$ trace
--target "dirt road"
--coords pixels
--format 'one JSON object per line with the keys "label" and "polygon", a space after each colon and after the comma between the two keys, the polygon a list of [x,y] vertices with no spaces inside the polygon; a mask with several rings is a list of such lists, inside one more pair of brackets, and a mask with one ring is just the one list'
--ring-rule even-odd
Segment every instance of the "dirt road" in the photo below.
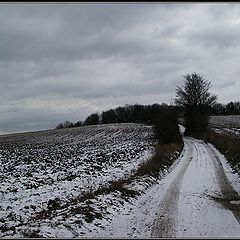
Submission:
{"label": "dirt road", "polygon": [[148,180],[152,179],[146,176],[146,182],[136,182],[136,185],[131,185],[136,189],[145,189],[141,195],[136,198],[130,199],[122,205],[108,210],[111,216],[107,219],[99,220],[98,225],[86,225],[85,236],[96,238],[107,238],[111,237],[130,238],[185,238],[197,238],[202,237],[219,238],[240,237],[240,211],[239,207],[240,179],[238,175],[234,173],[225,158],[211,145],[199,140],[184,137],[184,148],[178,159],[174,162],[170,168],[161,173],[160,178],[155,183],[148,186]]}
{"label": "dirt road", "polygon": [[151,236],[159,238],[164,237],[187,237],[214,236],[218,237],[223,236],[240,236],[240,197],[238,193],[232,185],[227,176],[220,160],[221,156],[215,148],[208,144],[196,139],[184,137],[185,148],[181,158],[181,164],[171,183],[168,187],[160,203],[157,216],[153,225]]}

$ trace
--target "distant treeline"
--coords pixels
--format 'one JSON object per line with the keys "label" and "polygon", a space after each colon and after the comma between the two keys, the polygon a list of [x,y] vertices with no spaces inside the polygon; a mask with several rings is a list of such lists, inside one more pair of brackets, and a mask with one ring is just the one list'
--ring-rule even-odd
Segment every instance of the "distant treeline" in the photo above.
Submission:
{"label": "distant treeline", "polygon": [[59,123],[56,128],[57,129],[70,128],[75,127],[79,127],[84,125],[85,124],[81,121],[77,121],[76,123],[73,123],[69,121],[64,121],[66,122]]}
{"label": "distant treeline", "polygon": [[235,102],[230,102],[226,104],[223,104],[219,103],[215,104],[213,108],[212,109],[212,114],[215,115],[240,115],[240,101],[233,101]]}
{"label": "distant treeline", "polygon": [[[68,121],[63,122],[57,125],[57,129],[77,127],[88,125],[92,125],[114,123],[124,123],[133,122],[138,123],[153,124],[155,120],[157,115],[162,112],[168,110],[173,110],[181,115],[182,111],[180,107],[169,105],[165,103],[159,104],[156,103],[151,105],[141,105],[137,104],[133,105],[126,105],[122,107],[118,107],[107,111],[103,111],[101,114],[95,113],[90,115],[83,121],[78,121],[75,123]],[[214,105],[211,110],[211,115],[240,115],[240,104],[239,100],[234,102],[230,102],[226,104],[218,103]]]}
{"label": "distant treeline", "polygon": [[133,105],[126,105],[122,107],[118,107],[107,111],[103,111],[101,114],[95,113],[88,116],[84,122],[80,121],[74,124],[68,121],[61,123],[57,126],[57,129],[65,128],[69,128],[78,126],[89,125],[105,124],[114,123],[142,123],[152,125],[154,126],[154,131],[156,138],[160,144],[166,144],[178,142],[182,142],[181,136],[178,129],[178,118],[181,111],[178,106],[164,104],[142,105],[137,104]]}
{"label": "distant treeline", "polygon": [[120,107],[115,108],[105,111],[100,114],[98,113],[94,113],[90,115],[83,121],[79,121],[75,123],[72,123],[68,121],[58,124],[57,129],[75,127],[87,125],[107,124],[112,123],[130,123],[128,122],[138,123],[153,124],[157,116],[161,113],[174,110],[175,112],[179,111],[177,106],[167,105],[166,103],[158,104],[157,103],[150,105],[141,105],[137,104],[131,105],[127,105]]}

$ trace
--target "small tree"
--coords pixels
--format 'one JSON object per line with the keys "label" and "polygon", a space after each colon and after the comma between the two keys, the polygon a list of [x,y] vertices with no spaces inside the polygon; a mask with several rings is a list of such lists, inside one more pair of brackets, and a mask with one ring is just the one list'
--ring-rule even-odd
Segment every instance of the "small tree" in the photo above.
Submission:
{"label": "small tree", "polygon": [[74,124],[69,121],[65,121],[65,122],[58,124],[56,128],[57,129],[69,128],[73,126],[73,125]]}
{"label": "small tree", "polygon": [[78,127],[83,126],[83,122],[81,121],[77,121],[74,125],[74,127]]}
{"label": "small tree", "polygon": [[199,136],[207,129],[210,109],[213,107],[216,102],[217,96],[210,93],[209,90],[211,84],[200,75],[196,73],[188,74],[184,76],[185,80],[183,88],[177,86],[176,91],[176,97],[175,102],[178,106],[183,107],[184,111],[184,115],[185,121],[186,126],[185,135],[195,135]]}
{"label": "small tree", "polygon": [[178,122],[177,117],[178,119],[178,115],[176,110],[170,107],[169,107],[165,109],[164,109],[159,113],[152,120],[154,124],[154,132],[159,144],[165,144],[178,143],[182,143],[182,139],[181,135],[179,131]]}
{"label": "small tree", "polygon": [[63,123],[59,123],[56,127],[56,129],[63,129],[64,127]]}
{"label": "small tree", "polygon": [[103,112],[102,113],[102,123],[106,124],[111,123],[115,123],[117,119],[117,117],[116,113],[114,109],[110,109],[110,110]]}
{"label": "small tree", "polygon": [[69,128],[73,126],[73,125],[74,124],[69,121],[65,121],[63,124],[65,128]]}
{"label": "small tree", "polygon": [[94,113],[90,115],[86,118],[85,123],[87,125],[95,125],[99,124],[99,114],[98,113]]}

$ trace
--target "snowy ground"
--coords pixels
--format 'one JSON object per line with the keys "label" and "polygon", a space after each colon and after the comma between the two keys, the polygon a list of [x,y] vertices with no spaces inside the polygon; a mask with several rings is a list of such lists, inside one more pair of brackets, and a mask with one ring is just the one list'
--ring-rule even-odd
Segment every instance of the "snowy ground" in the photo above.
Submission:
{"label": "snowy ground", "polygon": [[210,125],[216,132],[221,133],[226,133],[238,138],[240,138],[240,115],[228,115],[224,116],[211,116],[210,119]]}
{"label": "snowy ground", "polygon": [[[59,219],[55,219],[51,221],[47,218],[42,220],[36,221],[35,216],[42,212],[58,205],[63,206],[67,206],[73,203],[86,192],[90,190],[93,191],[108,184],[112,181],[125,178],[132,174],[142,162],[147,160],[151,156],[153,149],[153,135],[151,127],[140,125],[142,124],[111,124],[50,131],[0,136],[0,196],[1,200],[0,211],[0,237],[9,236],[22,236],[22,232],[27,231],[30,226],[47,225],[54,225],[54,221],[59,223]],[[61,211],[65,214],[69,206]],[[80,221],[82,215],[79,211],[79,216],[78,220]]]}
{"label": "snowy ground", "polygon": [[138,237],[142,238],[161,237],[213,237],[240,237],[240,213],[239,204],[240,182],[237,174],[234,174],[226,160],[212,145],[190,138],[184,138],[185,146],[181,155],[175,162],[171,168],[169,174],[167,174],[143,194],[130,204],[125,204],[125,208],[113,216],[111,222],[106,224],[104,229],[99,229],[87,234],[87,236],[96,237]]}
{"label": "snowy ground", "polygon": [[210,119],[210,123],[212,123],[214,125],[223,126],[223,127],[227,125],[228,126],[230,126],[240,128],[240,115],[220,115],[218,116],[211,116]]}
{"label": "snowy ground", "polygon": [[[240,237],[240,210],[239,205],[240,181],[238,175],[234,173],[224,157],[210,144],[191,138],[184,138],[184,148],[180,156],[169,169],[161,173],[159,180],[148,177],[136,179],[127,187],[138,191],[142,194],[131,197],[126,196],[120,192],[116,191],[94,197],[93,199],[81,202],[67,201],[74,198],[82,188],[77,189],[75,195],[71,197],[75,178],[68,180],[61,178],[52,184],[60,190],[65,186],[62,182],[67,182],[68,189],[57,194],[58,190],[54,191],[55,187],[49,189],[47,184],[29,190],[22,185],[18,185],[18,191],[12,191],[15,184],[22,184],[20,180],[26,171],[20,171],[15,166],[16,153],[5,162],[3,154],[2,157],[3,165],[8,163],[8,168],[12,168],[12,177],[8,176],[6,167],[0,170],[5,174],[2,180],[2,198],[0,226],[2,230],[1,237],[22,237],[26,233],[35,233],[42,237],[68,238],[81,237],[108,238],[120,238],[183,237]],[[145,160],[152,152],[152,134],[151,129],[142,125],[125,124],[112,125],[110,129],[103,126],[96,127],[90,130],[88,138],[79,137],[80,132],[72,136],[69,132],[57,142],[58,137],[53,142],[53,135],[48,143],[54,142],[56,147],[62,142],[63,146],[72,146],[64,140],[73,139],[77,143],[86,141],[86,150],[93,145],[95,138],[95,150],[99,148],[98,144],[104,149],[111,149],[110,152],[115,152],[119,143],[127,153],[134,148],[136,153],[130,156],[124,168],[109,164],[111,157],[107,159],[108,166],[104,175],[100,175],[99,179],[107,179],[106,182],[118,173],[119,178],[134,170],[140,162]],[[56,196],[60,197],[62,207],[54,211],[52,215],[35,218],[37,212],[47,207],[47,201]],[[5,150],[11,151],[5,140],[1,140]],[[42,198],[42,204],[37,205],[39,198],[45,191],[48,193]],[[80,165],[70,169],[82,169],[84,165]],[[118,136],[116,142],[112,140],[112,136]],[[16,172],[21,175],[16,181]],[[35,183],[39,179],[33,174]],[[91,158],[94,164],[96,155]],[[61,165],[62,169],[67,162],[67,160]],[[39,206],[32,210],[31,205]],[[86,178],[83,173],[77,175]],[[35,195],[42,189],[41,195]],[[100,171],[94,174],[99,177]],[[124,157],[120,165],[125,163]],[[68,170],[72,163],[66,166]],[[76,184],[81,184],[80,179]],[[99,143],[100,138],[103,145]],[[6,153],[2,149],[2,154]]]}

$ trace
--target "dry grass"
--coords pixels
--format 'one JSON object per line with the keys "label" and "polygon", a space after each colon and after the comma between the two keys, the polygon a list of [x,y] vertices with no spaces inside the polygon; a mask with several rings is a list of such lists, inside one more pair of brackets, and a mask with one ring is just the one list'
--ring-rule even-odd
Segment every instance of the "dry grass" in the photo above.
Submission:
{"label": "dry grass", "polygon": [[240,173],[240,144],[239,139],[229,135],[230,134],[217,133],[212,130],[210,130],[204,135],[203,139],[208,142],[212,143],[221,153],[225,155],[230,164],[236,172]]}
{"label": "dry grass", "polygon": [[166,168],[169,168],[177,157],[178,157],[182,150],[183,146],[183,144],[179,143],[174,143],[170,144],[162,145],[157,145],[155,149],[155,154],[146,162],[141,165],[137,171],[136,175],[141,176],[148,174],[151,175],[158,176],[159,172]]}
{"label": "dry grass", "polygon": [[131,183],[131,181],[135,179],[135,177],[146,175],[151,175],[155,177],[158,177],[160,171],[170,167],[174,161],[179,155],[182,151],[183,145],[182,143],[171,143],[173,144],[157,145],[156,144],[155,153],[148,161],[144,163],[140,166],[135,174],[126,179],[122,179],[110,182],[107,186],[101,187],[96,190],[90,190],[86,192],[80,196],[72,199],[68,202],[62,205],[59,201],[58,204],[54,204],[54,207],[50,207],[46,210],[39,212],[34,218],[35,220],[39,219],[50,218],[54,217],[57,209],[64,209],[68,208],[68,214],[70,215],[80,213],[84,215],[86,221],[91,222],[95,217],[100,218],[102,217],[93,209],[90,206],[86,208],[85,206],[75,206],[79,203],[87,203],[98,196],[111,193],[116,191],[120,192],[123,199],[128,200],[128,198],[134,197],[141,194],[140,192],[127,188],[127,184]]}
{"label": "dry grass", "polygon": [[132,190],[129,189],[125,186],[123,185],[129,183],[131,180],[131,178],[128,179],[123,179],[112,181],[111,181],[109,185],[105,187],[102,187],[98,189],[93,193],[92,192],[92,197],[95,197],[104,194],[109,194],[109,193],[117,191],[121,193],[122,195],[123,196],[134,197],[135,195],[139,195],[139,192]]}
{"label": "dry grass", "polygon": [[43,236],[39,234],[40,230],[31,230],[29,229],[24,232],[23,233],[23,234],[25,238],[45,238]]}
{"label": "dry grass", "polygon": [[[78,203],[82,203],[84,202],[87,204],[91,203],[91,199],[93,199],[97,197],[98,196],[111,193],[116,191],[120,192],[123,199],[128,200],[128,198],[133,197],[134,197],[141,194],[138,191],[132,190],[123,185],[131,181],[131,178],[123,180],[124,179],[122,179],[110,182],[111,183],[107,186],[101,187],[96,190],[90,190],[86,192],[80,196],[72,199],[68,202],[62,205],[60,203],[53,208],[49,208],[45,210],[45,209],[35,215],[33,219],[35,220],[42,219],[46,219],[46,218],[50,219],[56,215],[56,210],[65,209],[70,208],[68,210],[68,215],[75,215],[76,213],[80,213],[84,215],[86,221],[91,222],[95,217],[100,218],[102,217],[91,207],[89,205],[88,207],[82,206],[75,207]],[[71,207],[69,208],[69,206],[73,206]]]}

